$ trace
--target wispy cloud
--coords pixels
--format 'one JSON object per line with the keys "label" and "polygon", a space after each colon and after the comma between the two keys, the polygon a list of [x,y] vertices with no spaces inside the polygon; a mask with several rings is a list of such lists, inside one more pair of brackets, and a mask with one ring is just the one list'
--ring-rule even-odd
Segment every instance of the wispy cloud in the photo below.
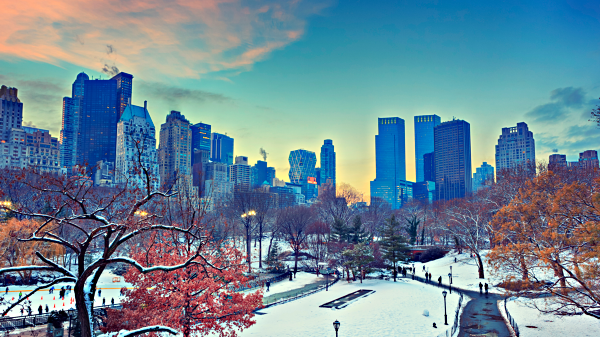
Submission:
{"label": "wispy cloud", "polygon": [[0,53],[5,57],[21,58],[59,65],[65,62],[101,71],[110,74],[119,69],[129,72],[150,72],[157,78],[163,75],[192,78],[199,78],[208,73],[247,70],[255,63],[267,57],[272,51],[281,48],[303,36],[307,18],[328,5],[322,1],[272,0],[247,2],[239,0],[107,0],[85,1],[50,0],[41,3],[37,0],[21,0],[4,7],[2,11],[3,21],[12,23],[3,27],[3,32],[0,36]]}
{"label": "wispy cloud", "polygon": [[172,86],[157,82],[137,81],[136,86],[143,96],[168,102],[170,106],[176,108],[182,104],[191,102],[196,103],[214,102],[221,103],[233,102],[233,99],[222,94],[202,90],[182,88],[180,87]]}
{"label": "wispy cloud", "polygon": [[582,88],[564,87],[566,88],[560,88],[553,90],[550,94],[550,99],[552,102],[540,105],[525,114],[525,116],[532,119],[537,122],[556,122],[564,120],[569,114],[571,109],[577,109],[583,107],[586,93]]}

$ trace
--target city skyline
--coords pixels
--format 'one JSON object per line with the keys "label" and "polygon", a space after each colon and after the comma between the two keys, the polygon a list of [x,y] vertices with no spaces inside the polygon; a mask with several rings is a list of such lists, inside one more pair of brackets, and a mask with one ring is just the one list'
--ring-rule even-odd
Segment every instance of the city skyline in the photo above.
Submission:
{"label": "city skyline", "polygon": [[[0,75],[1,84],[18,88],[24,107],[24,124],[31,123],[59,138],[63,97],[71,97],[70,87],[79,72],[84,71],[92,77],[112,78],[113,66],[136,77],[131,104],[142,106],[147,99],[155,120],[163,121],[171,109],[181,111],[190,121],[211,124],[214,131],[227,134],[236,140],[235,155],[248,156],[253,163],[258,158],[261,146],[269,152],[269,164],[275,167],[279,179],[286,178],[288,152],[298,147],[317,152],[325,138],[336,142],[337,164],[337,181],[349,183],[363,192],[368,201],[369,183],[375,175],[374,121],[380,117],[397,116],[407,121],[418,115],[437,114],[444,122],[458,117],[471,123],[472,153],[472,171],[483,162],[494,163],[494,146],[502,128],[525,121],[536,136],[536,157],[545,161],[554,149],[567,155],[567,161],[577,161],[579,152],[596,148],[600,141],[598,130],[588,119],[600,93],[596,60],[599,38],[592,33],[600,28],[599,16],[579,2],[556,3],[550,8],[541,2],[522,3],[509,10],[489,4],[465,11],[462,4],[371,6],[350,2],[300,8],[285,7],[280,9],[288,15],[282,28],[268,28],[271,44],[258,40],[256,30],[250,30],[251,45],[238,51],[232,46],[222,46],[220,50],[234,51],[231,60],[219,55],[212,69],[204,54],[185,68],[177,62],[153,68],[166,54],[137,49],[136,44],[128,45],[129,36],[83,34],[67,44],[28,38],[26,27],[44,31],[29,18],[50,16],[43,8],[31,8],[0,40]],[[406,123],[406,179],[415,182],[414,127]],[[269,8],[260,13],[262,5],[249,9],[250,16],[264,20],[273,17],[273,4],[265,3]],[[96,28],[102,32],[117,20],[100,11]],[[58,13],[50,30],[61,35],[67,32],[59,25],[63,18]],[[223,11],[217,16],[224,22],[231,22],[230,14]],[[185,51],[203,52],[203,48],[197,46]],[[452,43],[454,37],[461,38],[462,44]],[[160,51],[163,46],[155,43],[151,47]],[[27,53],[27,49],[40,51],[37,55]],[[241,37],[236,30],[224,32]],[[347,71],[349,65],[355,68],[350,76]],[[126,23],[134,15],[124,15]],[[553,43],[543,43],[552,35]],[[207,17],[197,14],[205,22]]]}

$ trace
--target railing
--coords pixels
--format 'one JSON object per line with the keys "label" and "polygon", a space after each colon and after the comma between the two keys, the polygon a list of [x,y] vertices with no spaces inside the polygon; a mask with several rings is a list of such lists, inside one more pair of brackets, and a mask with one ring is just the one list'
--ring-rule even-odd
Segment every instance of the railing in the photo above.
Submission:
{"label": "railing", "polygon": [[450,337],[454,336],[454,335],[458,329],[460,309],[461,309],[463,300],[463,294],[459,292],[460,296],[458,305],[456,309],[455,314],[454,321],[452,327],[448,329],[443,333],[438,335],[437,337]]}
{"label": "railing", "polygon": [[[6,317],[0,318],[0,331],[19,329],[37,326],[38,325],[43,325],[48,323],[48,317],[50,316],[51,312],[49,313],[12,317]],[[104,314],[104,310],[108,308],[112,308],[117,309],[121,308],[121,304],[114,304],[116,305],[111,305],[94,307],[94,315],[96,316]],[[70,319],[76,319],[77,314],[75,309],[64,310],[68,315]]]}
{"label": "railing", "polygon": [[505,298],[504,301],[504,308],[508,321],[512,328],[516,336],[517,337],[521,336],[520,335],[518,325],[515,321],[512,316],[509,312],[506,305],[507,301],[508,298]]}
{"label": "railing", "polygon": [[318,292],[331,286],[336,283],[339,279],[339,274],[335,273],[336,277],[332,279],[327,279],[325,285],[320,286],[318,285],[309,285],[295,291],[286,292],[287,295],[281,296],[281,297],[275,295],[275,299],[271,302],[264,304],[263,308],[266,308],[299,299]]}
{"label": "railing", "polygon": [[289,274],[292,272],[285,272],[285,273],[269,278],[257,278],[250,281],[249,281],[247,285],[242,287],[236,288],[236,290],[241,291],[249,290],[258,288],[263,287],[266,282],[268,281],[272,283],[279,282],[285,279],[289,278]]}

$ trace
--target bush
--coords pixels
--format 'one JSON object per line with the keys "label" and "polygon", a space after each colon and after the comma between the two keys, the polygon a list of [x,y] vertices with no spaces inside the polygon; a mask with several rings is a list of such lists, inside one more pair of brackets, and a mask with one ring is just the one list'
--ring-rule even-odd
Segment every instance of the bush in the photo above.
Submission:
{"label": "bush", "polygon": [[497,285],[509,291],[515,292],[528,291],[526,290],[532,291],[539,290],[546,284],[541,281],[536,282],[520,280],[507,280]]}
{"label": "bush", "polygon": [[443,249],[437,247],[433,247],[428,249],[420,255],[419,260],[419,261],[424,263],[427,262],[438,259],[444,256],[445,254],[444,250],[441,250]]}

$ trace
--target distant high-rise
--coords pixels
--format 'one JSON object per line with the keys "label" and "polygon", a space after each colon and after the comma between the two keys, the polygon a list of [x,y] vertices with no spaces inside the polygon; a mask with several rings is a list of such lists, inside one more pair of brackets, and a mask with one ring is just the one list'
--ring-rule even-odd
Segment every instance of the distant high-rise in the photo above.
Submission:
{"label": "distant high-rise", "polygon": [[142,173],[142,167],[149,171],[151,179],[151,188],[155,191],[159,189],[160,185],[160,177],[156,145],[155,127],[148,111],[146,101],[143,107],[128,105],[124,111],[117,125],[117,144],[115,168],[115,182],[118,184],[128,183],[129,186],[142,189],[146,189],[146,178]]}
{"label": "distant high-rise", "polygon": [[567,164],[566,155],[562,154],[553,154],[549,156],[549,161],[548,168],[551,170],[557,168],[566,168]]}
{"label": "distant high-rise", "polygon": [[474,172],[473,177],[472,188],[473,192],[477,192],[479,190],[490,186],[490,184],[494,182],[494,167],[490,165],[486,162],[483,162],[481,166],[477,168],[475,174]]}
{"label": "distant high-rise", "polygon": [[158,151],[160,176],[161,184],[170,188],[177,180],[177,184],[183,183],[189,185],[191,184],[191,137],[190,122],[178,111],[171,111],[166,118],[166,122],[161,125],[159,149]]}
{"label": "distant high-rise", "polygon": [[599,167],[599,163],[597,151],[593,150],[588,150],[581,153],[579,155],[579,166],[580,168],[591,169],[598,169]]}
{"label": "distant high-rise", "polygon": [[435,156],[434,152],[430,152],[432,153],[427,153],[423,155],[424,169],[424,181],[428,181],[435,182]]}
{"label": "distant high-rise", "polygon": [[124,111],[126,107],[130,104],[132,96],[132,87],[133,77],[131,74],[120,72],[120,73],[111,78],[111,80],[115,80],[117,83],[117,104],[118,118],[120,118]]}
{"label": "distant high-rise", "polygon": [[402,182],[406,182],[405,145],[405,120],[397,117],[390,118],[378,118],[378,133],[375,137],[376,177],[370,184],[371,201],[384,201],[390,204],[393,209],[397,209],[401,207],[404,199],[401,188]]}
{"label": "distant high-rise", "polygon": [[273,185],[273,179],[277,178],[276,177],[276,169],[273,167],[267,167],[267,180],[266,180],[272,187]]}
{"label": "distant high-rise", "polygon": [[301,193],[305,196],[305,200],[309,200],[317,196],[318,192],[315,170],[316,160],[316,156],[314,152],[301,149],[290,151],[289,160],[290,167],[289,176],[290,182],[293,184],[301,185]]}
{"label": "distant high-rise", "polygon": [[77,138],[83,102],[84,92],[84,85],[85,81],[89,80],[89,76],[82,72],[77,75],[77,77],[72,86],[72,93],[71,97],[64,97],[63,100],[62,121],[62,125],[60,133],[60,138],[61,166],[69,169],[77,163]]}
{"label": "distant high-rise", "polygon": [[321,148],[320,159],[320,165],[319,184],[325,184],[330,178],[335,190],[336,180],[336,154],[334,150],[334,146],[332,140],[326,139],[323,144]]}
{"label": "distant high-rise", "polygon": [[503,170],[509,169],[520,168],[526,169],[531,175],[535,174],[535,144],[532,132],[528,128],[527,123],[521,122],[515,127],[502,128],[502,133],[498,139],[498,143],[495,147],[495,158],[498,177],[500,180]]}
{"label": "distant high-rise", "polygon": [[80,114],[76,150],[77,155],[75,164],[95,166],[97,162],[101,161],[114,163],[116,154],[117,126],[119,115],[117,104],[117,81],[113,80],[99,80],[84,80],[84,95],[82,103],[82,113]]}
{"label": "distant high-rise", "polygon": [[244,156],[236,156],[235,163],[229,167],[229,174],[230,180],[233,184],[235,192],[247,192],[251,190],[251,167],[248,163],[248,157]]}
{"label": "distant high-rise", "polygon": [[258,160],[256,164],[252,167],[252,188],[259,188],[266,181],[269,185],[273,182],[268,182],[267,171],[267,162],[265,161]]}
{"label": "distant high-rise", "polygon": [[415,155],[416,175],[416,182],[428,181],[425,177],[425,170],[424,155],[434,151],[434,128],[441,123],[441,118],[436,115],[424,115],[420,116],[414,116]]}
{"label": "distant high-rise", "polygon": [[462,198],[472,193],[470,130],[470,124],[462,120],[453,120],[442,123],[435,127],[434,134],[435,180],[436,200],[450,200],[456,198]]}
{"label": "distant high-rise", "polygon": [[202,123],[198,123],[191,126],[192,138],[192,156],[195,150],[207,150],[210,155],[211,145],[211,125],[206,124]]}
{"label": "distant high-rise", "polygon": [[0,89],[0,101],[1,105],[0,124],[0,140],[2,143],[10,141],[10,133],[12,128],[21,128],[23,117],[23,104],[18,97],[18,88],[11,88],[3,85]]}
{"label": "distant high-rise", "polygon": [[226,163],[228,165],[233,165],[234,156],[234,139],[226,135],[221,134],[212,132],[211,137],[211,161]]}

